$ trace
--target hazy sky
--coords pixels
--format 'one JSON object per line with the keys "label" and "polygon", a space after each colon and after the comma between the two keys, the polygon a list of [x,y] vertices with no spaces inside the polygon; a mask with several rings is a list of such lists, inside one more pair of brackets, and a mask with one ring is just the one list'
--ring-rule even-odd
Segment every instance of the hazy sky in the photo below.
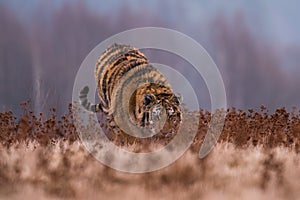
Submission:
{"label": "hazy sky", "polygon": [[[241,0],[231,0],[229,4],[228,1],[210,0],[193,0],[182,2],[183,1],[166,0],[162,1],[158,0],[146,1],[124,0],[112,0],[106,1],[92,0],[83,1],[93,10],[100,13],[102,12],[107,13],[114,14],[118,8],[125,5],[134,11],[141,10],[146,10],[154,15],[159,16],[167,20],[176,20],[179,29],[185,24],[185,20],[189,20],[190,23],[203,23],[200,25],[204,26],[207,20],[218,13],[222,13],[226,15],[230,15],[240,11],[246,15],[252,29],[259,35],[266,39],[270,39],[276,42],[289,45],[295,43],[300,43],[300,21],[299,23],[300,14],[299,10],[300,6],[300,1],[294,0],[285,1],[281,0],[264,1],[260,0],[243,1]],[[42,3],[47,5],[50,10],[56,9],[66,3],[74,2],[74,0],[52,0],[47,2],[38,0],[0,0],[0,4],[4,4],[9,6],[13,10],[22,18],[26,20],[37,6]],[[180,9],[187,11],[183,17]]]}
{"label": "hazy sky", "polygon": [[[0,0],[0,8],[4,5],[3,19],[0,25],[3,35],[0,39],[10,45],[2,46],[5,52],[0,59],[3,64],[9,61],[9,65],[2,64],[2,69],[7,69],[11,74],[3,82],[12,88],[3,87],[3,93],[11,91],[13,87],[23,92],[17,93],[10,93],[12,97],[0,99],[11,107],[17,107],[20,101],[30,98],[27,90],[30,84],[36,86],[35,82],[31,84],[32,80],[42,80],[41,95],[31,94],[37,99],[49,98],[47,105],[63,109],[72,96],[65,93],[72,91],[74,76],[84,57],[97,43],[113,34],[130,28],[146,26],[162,26],[183,32],[203,45],[217,63],[226,80],[228,95],[230,101],[229,105],[240,107],[256,107],[261,104],[277,107],[284,105],[299,105],[300,69],[300,28],[298,7],[300,9],[300,1],[292,0],[288,1],[278,0],[269,1],[257,0],[246,1],[234,0],[229,1],[209,0],[192,0],[188,1],[162,0],[141,1],[127,0],[111,0],[107,1],[91,0]],[[179,69],[187,67],[186,62],[179,62],[173,57],[169,57],[161,52],[156,52],[160,54],[148,55],[152,61],[167,64]],[[187,75],[198,88],[202,105],[209,102],[209,96],[202,82],[191,71]],[[15,80],[18,75],[13,72],[26,69],[29,77],[19,80],[19,85],[16,86]],[[53,74],[57,79],[53,86]],[[23,83],[26,79],[29,83],[26,87]],[[14,54],[23,55],[15,59]],[[56,70],[62,70],[60,74],[56,75]],[[30,91],[40,91],[35,88]],[[18,46],[18,48],[9,48],[13,46]],[[17,16],[17,21],[13,15]]]}

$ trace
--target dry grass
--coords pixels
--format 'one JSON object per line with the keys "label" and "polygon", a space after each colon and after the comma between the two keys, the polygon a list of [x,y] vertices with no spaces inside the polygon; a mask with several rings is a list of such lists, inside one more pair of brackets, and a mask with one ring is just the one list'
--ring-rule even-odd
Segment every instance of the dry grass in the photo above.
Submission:
{"label": "dry grass", "polygon": [[142,174],[129,174],[116,171],[103,165],[92,157],[81,144],[77,136],[73,122],[71,108],[69,113],[58,119],[53,108],[48,119],[42,114],[38,116],[27,110],[25,101],[23,115],[17,118],[10,112],[0,113],[0,199],[132,199],[238,199],[299,199],[300,195],[300,137],[300,113],[295,110],[289,113],[282,107],[270,115],[263,106],[260,112],[238,110],[234,109],[229,110],[224,129],[218,143],[210,155],[203,159],[198,159],[198,151],[207,129],[207,125],[210,120],[211,114],[202,110],[194,115],[200,115],[200,124],[198,133],[191,147],[181,158],[171,165],[158,171]]}

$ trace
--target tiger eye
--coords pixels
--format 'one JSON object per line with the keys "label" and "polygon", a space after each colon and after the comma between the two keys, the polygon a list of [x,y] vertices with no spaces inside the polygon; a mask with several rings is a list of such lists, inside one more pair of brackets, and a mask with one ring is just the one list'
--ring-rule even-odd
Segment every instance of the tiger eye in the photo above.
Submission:
{"label": "tiger eye", "polygon": [[148,105],[152,102],[154,101],[155,97],[151,94],[145,94],[144,96],[143,103],[144,105]]}

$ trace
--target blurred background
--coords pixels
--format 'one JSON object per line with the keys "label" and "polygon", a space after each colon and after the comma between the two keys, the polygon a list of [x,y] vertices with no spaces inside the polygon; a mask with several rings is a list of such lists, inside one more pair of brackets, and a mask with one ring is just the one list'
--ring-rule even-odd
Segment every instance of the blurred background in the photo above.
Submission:
{"label": "blurred background", "polygon": [[[54,0],[50,1],[28,0],[0,0],[0,111],[12,110],[16,114],[20,112],[20,102],[30,99],[32,108],[36,113],[43,112],[48,112],[50,107],[55,107],[60,114],[66,112],[68,103],[71,102],[73,84],[76,73],[85,57],[97,44],[114,34],[128,29],[147,26],[156,26],[170,28],[185,33],[203,45],[219,67],[225,83],[228,101],[228,105],[243,109],[256,108],[263,104],[270,110],[280,107],[285,106],[289,109],[293,106],[300,106],[300,11],[300,2],[295,0],[288,1],[276,0],[270,2],[257,0],[247,1],[234,0],[229,3],[215,0],[192,0],[188,1],[158,0],[147,1],[115,0],[106,1],[88,0]],[[151,62],[167,64],[177,69],[185,69],[189,65],[183,60],[167,52],[145,51]],[[200,106],[209,110],[210,106],[209,94],[201,77],[196,77],[189,71],[186,75],[193,84],[197,86]]]}

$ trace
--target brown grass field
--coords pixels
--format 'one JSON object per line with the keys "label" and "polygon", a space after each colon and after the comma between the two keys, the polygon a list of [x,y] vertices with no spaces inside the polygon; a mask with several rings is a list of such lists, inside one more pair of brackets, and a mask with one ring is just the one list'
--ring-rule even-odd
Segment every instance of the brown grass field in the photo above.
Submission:
{"label": "brown grass field", "polygon": [[[24,102],[24,114],[17,117],[11,112],[0,112],[0,199],[300,199],[300,113],[295,107],[292,112],[287,112],[285,108],[279,108],[273,113],[269,113],[263,105],[258,112],[251,110],[245,111],[234,109],[228,110],[224,128],[216,146],[210,154],[202,160],[198,158],[199,149],[207,130],[207,125],[210,120],[211,114],[202,110],[197,113],[200,117],[198,132],[192,145],[181,158],[171,165],[155,172],[140,174],[132,174],[119,172],[103,165],[89,154],[85,149],[78,138],[73,122],[72,111],[58,118],[53,108],[49,117],[42,115],[36,116],[26,108],[28,103]],[[143,144],[133,143],[138,146]]]}

